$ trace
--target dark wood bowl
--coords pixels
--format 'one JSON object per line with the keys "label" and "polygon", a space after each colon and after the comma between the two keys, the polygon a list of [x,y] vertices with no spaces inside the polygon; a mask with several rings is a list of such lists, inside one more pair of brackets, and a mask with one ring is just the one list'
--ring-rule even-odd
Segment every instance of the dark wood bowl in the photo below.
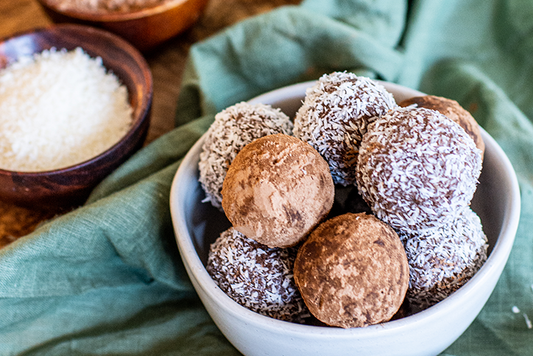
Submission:
{"label": "dark wood bowl", "polygon": [[0,200],[7,202],[32,207],[61,208],[66,209],[83,203],[94,187],[143,145],[149,126],[153,89],[151,72],[144,58],[137,49],[121,38],[104,30],[73,24],[66,24],[19,34],[0,41],[0,68],[5,68],[7,64],[24,55],[30,55],[51,48],[71,50],[81,46],[91,57],[101,57],[104,66],[115,74],[128,89],[129,101],[133,109],[133,121],[130,130],[120,141],[101,154],[87,161],[66,168],[41,172],[17,172],[0,169]]}
{"label": "dark wood bowl", "polygon": [[37,0],[52,21],[59,23],[77,23],[102,28],[119,35],[127,40],[141,51],[147,51],[191,27],[198,19],[206,7],[208,0],[176,0],[156,6],[130,12],[96,13],[83,12],[70,10],[61,10],[46,0]]}

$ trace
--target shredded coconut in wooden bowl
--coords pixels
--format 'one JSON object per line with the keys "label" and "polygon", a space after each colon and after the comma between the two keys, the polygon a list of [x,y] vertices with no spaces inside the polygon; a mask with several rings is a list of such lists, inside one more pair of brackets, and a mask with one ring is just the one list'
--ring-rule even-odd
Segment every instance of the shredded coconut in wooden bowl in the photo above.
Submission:
{"label": "shredded coconut in wooden bowl", "polygon": [[0,168],[5,170],[31,172],[45,171],[63,168],[91,159],[111,147],[128,132],[132,121],[132,109],[128,101],[127,88],[121,84],[115,75],[106,71],[100,58],[91,58],[81,47],[71,51],[46,50],[31,57],[23,57],[0,71]]}

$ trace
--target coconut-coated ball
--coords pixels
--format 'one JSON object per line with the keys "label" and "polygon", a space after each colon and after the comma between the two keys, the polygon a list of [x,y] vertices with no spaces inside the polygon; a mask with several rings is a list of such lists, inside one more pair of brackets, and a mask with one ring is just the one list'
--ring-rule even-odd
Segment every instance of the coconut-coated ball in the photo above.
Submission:
{"label": "coconut-coated ball", "polygon": [[294,136],[312,145],[328,162],[335,184],[340,184],[346,186],[352,184],[355,179],[355,169],[359,147],[362,137],[367,130],[368,124],[397,106],[392,94],[376,81],[347,72],[336,72],[324,75],[313,86],[307,89],[303,104],[297,112],[294,121]]}
{"label": "coconut-coated ball", "polygon": [[479,269],[487,258],[488,241],[482,227],[481,221],[477,214],[468,207],[458,212],[455,219],[446,224],[431,228],[417,231],[416,233],[408,235],[399,233],[404,244],[410,268],[410,279],[407,297],[413,310],[421,310],[433,305],[446,298],[466,283]]}
{"label": "coconut-coated ball", "polygon": [[246,237],[233,228],[228,229],[224,231],[210,247],[206,269],[211,277],[222,290],[231,298],[241,305],[257,313],[282,320],[300,323],[311,317],[295,284],[293,276],[293,267],[296,254],[296,249],[269,248]]}
{"label": "coconut-coated ball", "polygon": [[410,234],[419,230],[449,222],[454,219],[458,211],[469,205],[476,189],[482,166],[481,153],[470,136],[456,123],[437,111],[423,108],[408,108],[396,108],[371,124],[361,144],[357,168],[357,184],[359,191],[376,216],[400,232]]}

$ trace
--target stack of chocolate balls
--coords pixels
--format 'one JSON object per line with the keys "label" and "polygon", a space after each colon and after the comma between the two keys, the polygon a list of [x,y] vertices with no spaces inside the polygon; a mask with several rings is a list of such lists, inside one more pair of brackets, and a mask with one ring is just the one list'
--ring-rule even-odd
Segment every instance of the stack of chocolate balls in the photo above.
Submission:
{"label": "stack of chocolate balls", "polygon": [[[479,218],[470,206],[481,170],[484,148],[478,125],[469,113],[453,100],[432,96],[419,97],[397,104],[392,95],[378,82],[346,72],[335,72],[323,76],[307,91],[303,104],[292,121],[282,112],[267,105],[237,104],[219,113],[207,134],[199,164],[200,180],[208,201],[225,213],[232,227],[222,233],[210,247],[207,269],[213,279],[228,296],[250,310],[281,320],[350,328],[382,323],[404,314],[407,305],[411,313],[424,309],[444,299],[469,280],[483,264],[487,256],[487,241]],[[339,205],[339,191],[353,190]]]}

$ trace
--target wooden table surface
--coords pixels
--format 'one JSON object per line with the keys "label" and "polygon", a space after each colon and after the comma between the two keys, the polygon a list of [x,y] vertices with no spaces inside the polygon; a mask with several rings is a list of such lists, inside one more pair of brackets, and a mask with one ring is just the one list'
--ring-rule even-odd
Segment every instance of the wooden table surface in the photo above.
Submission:
{"label": "wooden table surface", "polygon": [[[170,40],[145,56],[152,72],[154,87],[154,91],[151,126],[148,133],[147,144],[174,128],[174,117],[181,79],[190,46],[196,42],[209,36],[236,22],[253,15],[265,12],[282,5],[298,3],[302,0],[210,0],[204,14],[192,28]],[[0,39],[20,32],[53,24],[35,0],[0,0]],[[29,233],[41,222],[52,217],[50,212],[23,208],[0,202],[0,248]]]}

